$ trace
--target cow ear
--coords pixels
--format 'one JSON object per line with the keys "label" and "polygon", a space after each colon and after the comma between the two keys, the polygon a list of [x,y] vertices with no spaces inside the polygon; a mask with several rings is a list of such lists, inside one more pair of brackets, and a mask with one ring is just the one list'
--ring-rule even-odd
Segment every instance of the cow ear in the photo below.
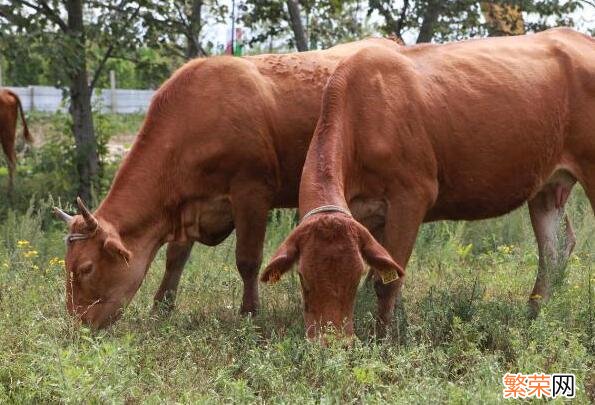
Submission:
{"label": "cow ear", "polygon": [[387,284],[405,276],[404,269],[394,261],[386,249],[379,244],[366,229],[362,227],[360,231],[361,254],[365,261],[378,273],[384,284]]}
{"label": "cow ear", "polygon": [[108,236],[104,243],[104,249],[113,254],[122,257],[128,264],[132,255],[130,251],[125,247],[119,237],[112,236]]}
{"label": "cow ear", "polygon": [[299,257],[299,250],[297,244],[297,238],[294,231],[278,249],[269,263],[266,267],[261,277],[261,281],[267,283],[276,283],[280,279],[282,275],[290,270]]}

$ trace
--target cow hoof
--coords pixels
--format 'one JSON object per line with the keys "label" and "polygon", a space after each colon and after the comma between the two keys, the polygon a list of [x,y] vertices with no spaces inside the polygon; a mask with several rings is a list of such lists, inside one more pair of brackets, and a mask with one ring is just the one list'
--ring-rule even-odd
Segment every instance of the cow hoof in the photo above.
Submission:
{"label": "cow hoof", "polygon": [[151,310],[152,315],[163,316],[168,316],[172,313],[175,308],[175,304],[171,302],[165,301],[155,301],[153,306]]}
{"label": "cow hoof", "polygon": [[240,309],[239,313],[243,316],[252,317],[256,315],[258,311],[258,306],[256,305],[245,306],[243,305]]}

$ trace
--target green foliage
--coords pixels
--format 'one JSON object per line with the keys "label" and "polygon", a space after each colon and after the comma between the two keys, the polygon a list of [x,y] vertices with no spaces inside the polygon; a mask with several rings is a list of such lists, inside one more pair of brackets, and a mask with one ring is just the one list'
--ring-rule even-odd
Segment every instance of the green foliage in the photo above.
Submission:
{"label": "green foliage", "polygon": [[[487,35],[488,31],[485,21],[482,17],[480,2],[469,0],[448,0],[444,1],[430,0],[399,2],[398,8],[394,2],[383,0],[369,0],[369,13],[376,12],[383,17],[384,23],[380,27],[384,33],[400,36],[406,31],[411,30],[420,31],[425,26],[429,29],[428,37],[424,38],[421,34],[417,37],[417,42],[427,42],[431,40],[438,42],[458,40]],[[526,16],[525,27],[527,31],[537,32],[556,26],[574,26],[574,22],[571,16],[578,8],[594,6],[579,0],[560,1],[508,0],[486,2],[519,6]]]}
{"label": "green foliage", "polygon": [[352,41],[374,35],[375,28],[366,15],[366,6],[359,1],[348,1],[326,0],[324,1],[310,1],[304,6],[308,23],[308,29],[310,49],[325,49],[339,43]]}
{"label": "green foliage", "polygon": [[[78,185],[78,178],[76,170],[76,156],[74,142],[71,133],[71,118],[69,114],[59,112],[54,114],[32,113],[28,114],[29,126],[37,141],[33,148],[27,148],[20,153],[15,181],[15,189],[10,199],[0,199],[0,219],[4,218],[10,208],[22,211],[26,210],[32,199],[47,198],[50,192],[55,198],[59,198],[63,201],[74,201]],[[129,136],[136,134],[144,117],[143,115],[116,115],[96,112],[94,118],[95,122],[99,155],[101,164],[100,189],[96,191],[98,199],[107,192],[120,158],[111,156],[108,146],[112,137],[122,134]],[[0,167],[0,189],[4,188],[7,181],[7,172],[4,167]],[[123,147],[130,148],[129,143]]]}
{"label": "green foliage", "polygon": [[247,0],[240,3],[240,9],[242,12],[242,23],[254,31],[252,37],[249,41],[250,44],[268,41],[270,37],[277,37],[282,34],[287,35],[290,29],[288,21],[289,15],[285,7],[285,3],[281,1],[274,2],[259,0]]}
{"label": "green foliage", "polygon": [[20,86],[27,86],[32,84],[45,85],[53,84],[52,79],[48,73],[50,69],[48,61],[32,42],[27,35],[8,35],[4,34],[0,30],[0,62],[3,72],[5,85]]}
{"label": "green foliage", "polygon": [[[68,45],[68,39],[54,32],[40,32],[32,26],[15,31],[10,29],[10,25],[4,25],[5,30],[0,29],[0,52],[5,84],[13,86],[42,85],[51,85],[61,87],[67,87],[70,62],[65,65],[64,60],[73,61],[77,58],[72,45]],[[91,27],[92,32],[87,54],[87,61],[91,75],[98,70],[101,70],[96,83],[97,87],[109,88],[109,70],[115,70],[119,88],[156,88],[184,61],[179,58],[166,57],[157,47],[140,46],[141,37],[134,37],[123,47],[117,51],[112,50],[108,59],[101,65],[107,51],[102,44],[107,39],[100,39],[102,28]],[[57,43],[65,45],[63,49],[57,49],[47,43]],[[124,33],[120,32],[121,40],[126,41]]]}
{"label": "green foliage", "polygon": [[50,116],[50,125],[53,130],[48,133],[43,145],[37,148],[31,149],[30,153],[26,155],[23,164],[27,169],[23,175],[25,177],[42,178],[48,189],[61,194],[71,189],[74,184],[77,184],[76,167],[76,152],[71,130],[72,124],[70,115],[63,113],[58,113]]}
{"label": "green foliage", "polygon": [[[174,1],[133,1],[120,8],[111,2],[87,2],[90,11],[86,16],[88,44],[86,58],[90,76],[99,70],[97,85],[104,88],[109,86],[108,70],[116,70],[120,88],[156,88],[179,66],[186,60],[198,56],[205,56],[222,51],[206,38],[212,25],[229,23],[230,11],[228,5],[218,0],[178,0]],[[425,35],[418,35],[417,40],[441,42],[486,35],[488,31],[481,13],[480,2],[468,0],[451,0],[445,1],[427,0],[400,2],[381,0],[300,0],[299,4],[310,49],[321,49],[340,43],[376,34],[401,36],[405,33],[416,34],[425,26],[428,30]],[[16,29],[5,23],[0,29],[0,49],[6,84],[14,85],[45,84],[67,86],[69,69],[76,67],[77,47],[71,40],[51,27],[52,21],[40,13],[34,14],[18,0],[14,9],[0,2],[0,18],[13,23]],[[238,0],[238,24],[249,29],[247,41],[252,49],[249,53],[293,49],[295,42],[289,23],[289,15],[285,1],[255,0]],[[542,0],[515,0],[502,3],[519,5],[524,12],[526,29],[530,31],[540,31],[557,25],[574,26],[573,16],[581,8],[593,7],[593,2],[577,0],[560,1]]]}
{"label": "green foliage", "polygon": [[[138,25],[131,23],[138,13],[136,4],[124,4],[118,7],[112,1],[82,3],[86,8],[82,23],[84,27],[81,33],[75,35],[73,30],[68,28],[68,20],[63,17],[68,10],[64,5],[57,1],[45,2],[37,1],[29,2],[19,1],[0,1],[0,21],[4,22],[0,27],[0,36],[2,48],[10,48],[12,44],[17,44],[17,50],[22,49],[19,55],[8,55],[21,57],[7,59],[9,73],[13,73],[15,77],[9,76],[9,82],[19,82],[25,78],[18,71],[23,67],[34,70],[38,79],[42,79],[60,87],[67,87],[73,75],[85,64],[99,69],[103,68],[102,60],[106,56],[130,55],[137,47],[141,38]],[[39,59],[44,63],[34,64]],[[39,84],[35,81],[25,84]]]}
{"label": "green foliage", "polygon": [[140,48],[136,54],[127,59],[121,58],[110,58],[106,63],[103,74],[99,76],[96,87],[104,89],[110,88],[110,84],[109,71],[114,70],[116,77],[116,84],[118,89],[155,89],[159,87],[183,61],[178,58],[170,58],[163,55],[156,50],[149,48]]}
{"label": "green foliage", "polygon": [[[366,5],[360,1],[312,0],[299,1],[302,12],[302,16],[305,21],[305,28],[310,49],[324,49],[336,44],[372,35],[373,30],[366,16]],[[289,22],[290,17],[284,1],[245,0],[240,2],[241,18],[242,23],[250,29],[249,45],[253,47],[270,42],[281,42],[283,48],[295,49],[295,39],[292,34]]]}
{"label": "green foliage", "polygon": [[[480,2],[469,0],[449,0],[445,1],[429,0],[414,1],[360,0],[339,1],[329,0],[299,0],[310,49],[320,49],[339,43],[379,33],[391,35],[401,38],[407,33],[407,42],[441,42],[466,39],[478,36],[487,36],[488,29],[481,11]],[[269,51],[280,47],[294,49],[295,39],[291,31],[289,15],[285,1],[245,0],[239,4],[242,11],[241,19],[244,25],[250,28],[249,44],[259,50],[261,46],[269,44]],[[520,6],[526,16],[525,27],[527,31],[540,31],[555,26],[574,26],[572,14],[581,8],[595,6],[592,2],[576,0],[562,1],[549,1],[516,0],[512,1],[498,1],[490,3],[514,4]]]}
{"label": "green foliage", "polygon": [[218,0],[160,0],[145,3],[141,10],[141,17],[146,30],[144,36],[144,41],[152,45],[153,49],[158,49],[166,55],[176,58],[189,59],[200,56],[208,56],[213,52],[215,44],[204,39],[206,32],[210,26],[225,22],[229,14],[229,7],[225,2]]}
{"label": "green foliage", "polygon": [[520,0],[516,2],[521,8],[531,15],[538,18],[536,21],[530,21],[526,23],[528,31],[541,31],[554,26],[574,26],[574,22],[571,14],[580,9],[587,7],[594,7],[592,2],[589,6],[588,2],[577,0],[568,0],[564,1],[556,0]]}

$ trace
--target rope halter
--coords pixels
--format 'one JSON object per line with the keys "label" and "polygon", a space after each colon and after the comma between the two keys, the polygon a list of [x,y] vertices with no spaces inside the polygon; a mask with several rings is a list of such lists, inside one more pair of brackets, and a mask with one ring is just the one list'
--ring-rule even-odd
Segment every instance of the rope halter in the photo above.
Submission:
{"label": "rope halter", "polygon": [[85,240],[89,239],[93,237],[97,234],[97,229],[99,228],[96,228],[96,229],[89,233],[71,233],[66,235],[64,239],[64,240],[67,245],[71,243],[76,241]]}
{"label": "rope halter", "polygon": [[87,234],[73,233],[65,236],[64,239],[65,243],[68,244],[73,242],[76,241],[89,239],[91,236]]}
{"label": "rope halter", "polygon": [[353,216],[349,210],[339,206],[335,205],[324,205],[313,209],[309,211],[304,215],[300,221],[300,223],[304,222],[307,218],[316,214],[323,212],[339,212],[351,217]]}

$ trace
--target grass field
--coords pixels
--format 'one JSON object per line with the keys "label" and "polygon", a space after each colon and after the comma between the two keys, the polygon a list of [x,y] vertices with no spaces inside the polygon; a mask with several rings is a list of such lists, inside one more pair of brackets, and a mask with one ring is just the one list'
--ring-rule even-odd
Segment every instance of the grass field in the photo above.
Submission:
{"label": "grass field", "polygon": [[[356,332],[359,339],[350,349],[331,342],[328,348],[305,341],[298,279],[294,273],[275,286],[261,286],[262,312],[252,319],[237,315],[241,296],[241,282],[234,265],[234,237],[214,249],[197,245],[182,279],[177,308],[169,317],[154,315],[149,311],[164,268],[164,249],[157,255],[146,280],[121,321],[108,330],[97,333],[76,326],[66,314],[64,300],[64,227],[52,220],[49,209],[53,202],[41,174],[34,180],[24,178],[28,169],[21,166],[17,186],[24,185],[11,204],[0,201],[0,403],[46,403],[50,402],[131,403],[257,402],[280,403],[502,403],[502,375],[507,372],[575,373],[577,377],[577,404],[595,402],[595,218],[580,187],[576,187],[568,207],[577,234],[578,244],[569,264],[564,284],[533,323],[526,318],[526,302],[536,275],[537,253],[526,208],[499,219],[474,223],[443,222],[424,226],[410,264],[404,294],[406,325],[396,319],[390,337],[378,341],[374,336],[375,296],[370,285],[361,286],[356,311]],[[265,262],[294,224],[292,211],[281,211],[272,214],[267,234]],[[22,164],[33,164],[29,157]]]}

